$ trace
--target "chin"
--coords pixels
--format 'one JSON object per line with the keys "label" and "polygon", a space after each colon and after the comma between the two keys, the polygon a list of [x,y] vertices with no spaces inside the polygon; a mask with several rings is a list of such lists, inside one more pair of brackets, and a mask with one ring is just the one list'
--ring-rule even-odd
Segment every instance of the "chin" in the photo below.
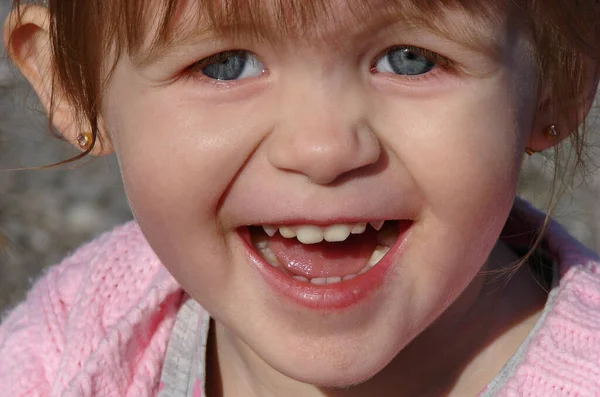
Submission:
{"label": "chin", "polygon": [[350,341],[336,344],[333,348],[325,349],[315,346],[304,349],[295,349],[291,346],[287,347],[288,355],[283,355],[276,351],[270,351],[271,357],[263,356],[268,365],[285,376],[303,383],[325,388],[346,388],[363,383],[376,375],[392,361],[395,356],[389,348],[389,344],[383,344],[379,346],[368,346],[364,343],[354,343]]}
{"label": "chin", "polygon": [[294,368],[289,371],[283,372],[287,376],[298,381],[308,384],[323,388],[348,388],[365,382],[377,374],[382,368],[371,368],[355,365],[348,368],[338,368],[334,366],[330,366],[322,365],[303,368]]}

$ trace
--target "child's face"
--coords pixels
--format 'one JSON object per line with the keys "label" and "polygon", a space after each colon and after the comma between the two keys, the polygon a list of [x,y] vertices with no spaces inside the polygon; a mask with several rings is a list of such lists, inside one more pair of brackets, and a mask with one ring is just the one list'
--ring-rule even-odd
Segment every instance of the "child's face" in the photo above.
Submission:
{"label": "child's face", "polygon": [[[126,57],[119,62],[105,97],[103,116],[116,148],[132,209],[152,247],[183,287],[252,351],[277,370],[296,379],[314,384],[339,385],[362,381],[377,372],[448,307],[479,272],[503,227],[514,197],[522,153],[532,127],[535,102],[533,66],[528,46],[505,20],[478,24],[459,12],[448,13],[448,29],[457,32],[474,29],[488,52],[404,23],[388,26],[349,24],[350,16],[340,9],[341,30],[333,23],[319,25],[322,36],[303,40],[284,37],[274,44],[203,37],[184,47],[176,46],[157,62],[137,68]],[[397,241],[379,265],[349,281],[324,285],[307,284],[268,266],[248,240],[248,225],[320,225],[365,223],[380,220],[402,220]],[[273,250],[296,264],[295,272],[307,271],[308,249],[300,243],[288,244],[255,231],[273,244]],[[312,248],[325,264],[313,265],[325,275],[345,274],[345,259],[335,267],[326,263],[340,255],[323,244]],[[201,59],[232,48],[251,52],[229,54],[229,67],[186,68]],[[355,238],[353,246],[362,241],[369,252],[357,251],[348,263],[366,262],[373,249],[368,232]],[[413,50],[406,45],[424,48],[450,60]],[[218,82],[210,78],[219,74],[236,80]]]}

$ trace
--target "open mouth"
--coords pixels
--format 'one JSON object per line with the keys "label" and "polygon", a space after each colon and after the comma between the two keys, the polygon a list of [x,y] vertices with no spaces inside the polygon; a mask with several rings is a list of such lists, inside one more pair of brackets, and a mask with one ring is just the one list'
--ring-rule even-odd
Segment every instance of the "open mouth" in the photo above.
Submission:
{"label": "open mouth", "polygon": [[301,283],[323,286],[347,282],[367,273],[376,267],[395,245],[403,232],[411,225],[411,221],[380,220],[367,223],[339,224],[325,226],[309,225],[271,225],[249,226],[251,244],[262,258],[275,269]]}

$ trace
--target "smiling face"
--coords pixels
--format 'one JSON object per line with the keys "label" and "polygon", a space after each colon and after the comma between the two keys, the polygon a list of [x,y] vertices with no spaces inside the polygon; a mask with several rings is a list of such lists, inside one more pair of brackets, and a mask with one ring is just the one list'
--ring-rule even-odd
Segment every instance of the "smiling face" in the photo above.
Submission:
{"label": "smiling face", "polygon": [[[448,31],[477,30],[481,45],[473,46],[403,21],[393,24],[355,24],[352,14],[340,8],[336,24],[322,19],[315,35],[299,38],[283,37],[274,42],[207,36],[172,49],[157,60],[139,66],[125,56],[119,61],[104,98],[103,120],[112,138],[134,214],[154,250],[187,292],[236,337],[238,349],[247,349],[277,371],[305,383],[341,386],[363,381],[381,369],[439,316],[473,280],[493,247],[512,205],[523,150],[532,127],[535,98],[533,66],[529,45],[506,18],[478,22],[458,11],[447,11],[445,22]],[[300,271],[285,261],[285,252],[296,250],[300,262],[312,254],[296,240],[284,240],[279,231],[269,238],[262,228],[319,237],[330,225],[351,225],[337,228],[343,239],[354,226],[381,220],[402,222],[386,222],[396,240],[381,245],[373,228],[349,238],[367,247],[355,257],[366,262],[377,244],[389,249],[378,266],[350,280],[321,285],[292,278]],[[273,269],[255,244],[258,239],[272,249],[286,270]],[[336,243],[322,243],[310,249],[317,255],[335,257]],[[334,278],[344,261],[337,268],[321,262],[321,273]]]}

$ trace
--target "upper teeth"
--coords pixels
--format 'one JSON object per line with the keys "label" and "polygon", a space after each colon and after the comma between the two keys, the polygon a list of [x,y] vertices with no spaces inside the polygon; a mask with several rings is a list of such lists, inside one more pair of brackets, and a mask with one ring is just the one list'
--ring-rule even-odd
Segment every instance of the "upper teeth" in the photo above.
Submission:
{"label": "upper teeth", "polygon": [[[366,231],[367,223],[357,223],[355,224],[336,224],[325,227],[311,225],[289,226],[284,226],[262,225],[263,229],[267,235],[271,237],[275,235],[278,231],[285,238],[297,238],[302,244],[314,244],[322,242],[324,240],[330,242],[340,242],[344,241],[352,234],[361,234]],[[374,221],[369,223],[376,230],[380,230],[385,221]]]}

